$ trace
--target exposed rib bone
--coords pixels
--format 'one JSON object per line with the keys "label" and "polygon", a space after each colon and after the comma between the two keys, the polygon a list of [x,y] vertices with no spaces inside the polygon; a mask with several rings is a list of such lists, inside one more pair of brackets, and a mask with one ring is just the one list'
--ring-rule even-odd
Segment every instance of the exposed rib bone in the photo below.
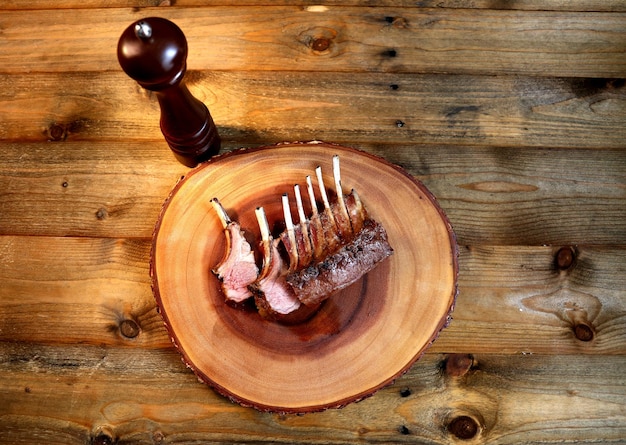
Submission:
{"label": "exposed rib bone", "polygon": [[255,214],[259,225],[261,237],[262,262],[262,268],[259,279],[267,275],[269,271],[271,255],[271,245],[272,240],[268,223],[265,212],[263,207],[257,207],[255,210]]}
{"label": "exposed rib bone", "polygon": [[317,177],[319,190],[321,195],[324,207],[324,211],[328,214],[329,220],[335,225],[334,217],[330,210],[330,206],[325,186],[322,174],[321,166],[317,166],[315,170],[316,176]]}
{"label": "exposed rib bone", "polygon": [[216,211],[217,214],[222,224],[224,229],[227,228],[228,224],[232,221],[231,220],[225,209],[223,207],[218,199],[219,198],[213,197],[215,198],[211,199],[211,203]]}
{"label": "exposed rib bone", "polygon": [[283,213],[286,226],[287,240],[283,239],[283,243],[285,246],[289,259],[289,267],[288,269],[290,272],[297,269],[298,265],[298,253],[296,237],[290,208],[289,199],[287,194],[283,194],[282,197]]}
{"label": "exposed rib bone", "polygon": [[334,217],[338,233],[340,236],[342,243],[350,242],[355,235],[353,232],[345,200],[346,198],[343,194],[341,182],[339,158],[336,154],[333,158],[333,174],[336,192],[336,201],[331,207]]}
{"label": "exposed rib bone", "polygon": [[349,217],[342,189],[341,182],[340,164],[340,160],[338,155],[333,155],[333,173],[335,182],[335,186],[337,195],[337,199],[341,214],[349,222]]}
{"label": "exposed rib bone", "polygon": [[286,226],[286,229],[292,233],[294,229],[293,222],[290,207],[288,195],[286,193],[282,195],[283,214]]}
{"label": "exposed rib bone", "polygon": [[352,189],[351,194],[346,196],[346,202],[351,223],[353,232],[356,234],[361,230],[363,226],[363,222],[367,219],[367,214],[365,209],[363,206],[358,194],[356,190]]}
{"label": "exposed rib bone", "polygon": [[259,225],[261,237],[263,243],[268,243],[271,241],[271,237],[268,223],[265,212],[263,207],[257,207],[255,210],[255,214]]}
{"label": "exposed rib bone", "polygon": [[307,177],[306,175],[307,189],[309,198],[312,209],[312,216],[316,216],[318,213],[317,205],[316,201],[313,187],[311,177],[309,174]]}
{"label": "exposed rib bone", "polygon": [[318,182],[318,186],[324,207],[324,210],[320,217],[328,251],[335,251],[341,243],[339,236],[340,233],[331,208],[329,202],[322,174],[321,167],[318,166],[315,170]]}
{"label": "exposed rib bone", "polygon": [[309,221],[309,234],[314,257],[317,261],[323,258],[326,250],[326,242],[324,234],[324,231],[318,211],[313,187],[311,177],[307,175],[306,179],[309,198],[312,211],[312,215]]}
{"label": "exposed rib bone", "polygon": [[294,184],[294,191],[295,195],[298,214],[300,223],[306,221],[306,216],[304,210],[301,194],[300,187],[298,184]]}
{"label": "exposed rib bone", "polygon": [[299,185],[295,184],[294,190],[299,219],[299,223],[296,229],[296,235],[298,251],[298,267],[306,267],[311,262],[313,255],[309,231],[309,222],[306,217],[303,204]]}

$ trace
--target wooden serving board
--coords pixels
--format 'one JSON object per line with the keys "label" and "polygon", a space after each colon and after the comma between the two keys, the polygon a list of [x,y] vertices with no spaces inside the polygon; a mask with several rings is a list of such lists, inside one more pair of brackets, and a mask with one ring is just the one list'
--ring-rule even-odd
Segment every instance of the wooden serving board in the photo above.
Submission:
{"label": "wooden serving board", "polygon": [[[153,238],[151,271],[154,295],[172,340],[188,365],[201,379],[232,400],[262,410],[280,412],[307,412],[342,406],[370,395],[408,370],[448,323],[457,293],[457,246],[451,226],[432,194],[422,184],[400,168],[372,155],[350,148],[320,142],[279,144],[275,146],[235,151],[216,157],[193,170],[176,185],[163,207]],[[265,207],[270,225],[282,219],[281,195],[288,192],[293,198],[293,184],[305,185],[305,178],[321,165],[327,188],[332,184],[332,156],[340,156],[343,192],[356,189],[371,217],[381,222],[386,229],[394,254],[357,282],[331,297],[311,320],[295,326],[287,326],[262,319],[255,310],[238,309],[225,304],[218,279],[209,271],[223,258],[225,239],[221,224],[210,202],[216,196],[253,240],[253,248],[260,237],[254,211],[257,206]]]}

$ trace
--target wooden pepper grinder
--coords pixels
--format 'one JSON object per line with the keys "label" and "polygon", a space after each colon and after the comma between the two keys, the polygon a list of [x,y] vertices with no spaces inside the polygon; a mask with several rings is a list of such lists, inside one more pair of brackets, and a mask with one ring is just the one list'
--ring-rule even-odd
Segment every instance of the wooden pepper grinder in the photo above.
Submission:
{"label": "wooden pepper grinder", "polygon": [[186,38],[180,28],[169,20],[156,17],[148,17],[140,20],[130,25],[120,37],[117,50],[118,60],[123,70],[144,88],[155,92],[161,109],[160,126],[165,139],[176,157],[181,163],[189,167],[193,167],[219,153],[221,142],[217,130],[207,107],[190,93],[183,80],[186,69],[186,62],[188,50]]}

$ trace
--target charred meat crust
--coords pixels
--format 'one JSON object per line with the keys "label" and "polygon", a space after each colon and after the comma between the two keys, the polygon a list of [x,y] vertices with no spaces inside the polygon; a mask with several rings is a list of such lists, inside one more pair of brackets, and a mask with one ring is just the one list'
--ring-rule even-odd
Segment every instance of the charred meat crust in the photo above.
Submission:
{"label": "charred meat crust", "polygon": [[343,246],[334,253],[328,256],[324,260],[298,271],[288,274],[286,280],[293,290],[298,299],[307,306],[318,304],[332,294],[348,286],[370,271],[380,262],[392,254],[393,250],[388,242],[386,232],[381,224],[371,219],[363,221],[363,227],[351,242]]}

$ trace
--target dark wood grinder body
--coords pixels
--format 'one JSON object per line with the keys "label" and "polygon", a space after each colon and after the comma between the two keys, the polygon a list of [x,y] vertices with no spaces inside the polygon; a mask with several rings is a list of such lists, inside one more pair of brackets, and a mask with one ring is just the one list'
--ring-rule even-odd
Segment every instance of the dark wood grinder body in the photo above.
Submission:
{"label": "dark wood grinder body", "polygon": [[161,108],[160,127],[166,141],[176,157],[181,163],[189,167],[193,167],[217,154],[220,149],[221,141],[207,106],[191,94],[184,81],[188,48],[185,36],[179,27],[167,19],[155,17],[149,17],[137,21],[129,26],[122,34],[119,40],[117,50],[118,59],[122,69],[142,87],[155,93]]}

